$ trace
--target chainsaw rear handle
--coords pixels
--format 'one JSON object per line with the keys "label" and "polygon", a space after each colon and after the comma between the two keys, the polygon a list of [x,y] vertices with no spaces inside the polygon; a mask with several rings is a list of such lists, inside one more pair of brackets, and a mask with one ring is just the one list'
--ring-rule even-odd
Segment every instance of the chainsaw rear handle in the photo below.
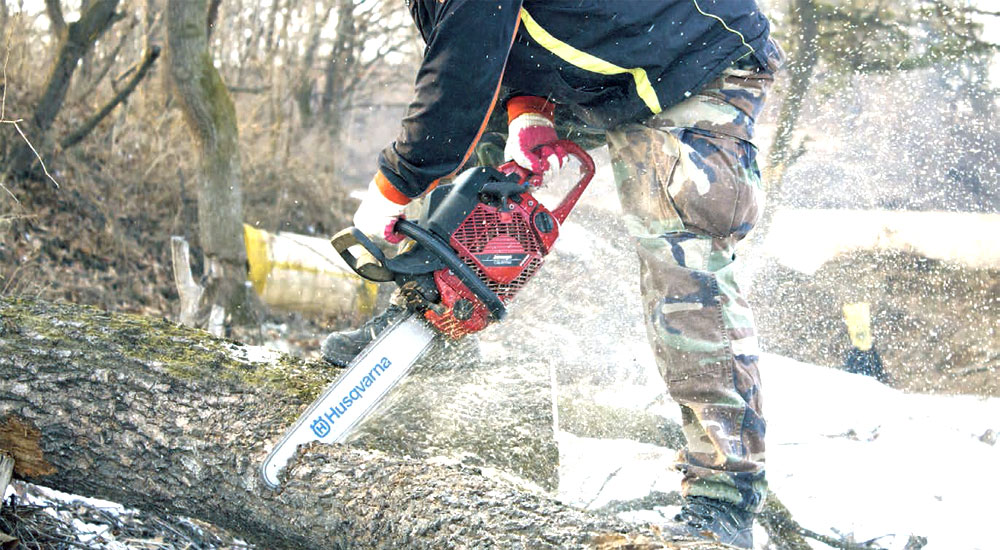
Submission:
{"label": "chainsaw rear handle", "polygon": [[[570,189],[556,208],[551,210],[552,215],[560,224],[564,222],[595,174],[596,169],[593,160],[587,151],[571,140],[558,140],[551,145],[560,148],[569,155],[577,158],[581,166],[581,176],[577,183]],[[507,174],[516,173],[522,182],[526,182],[536,187],[542,184],[542,175],[533,173],[519,166],[514,161],[510,161],[497,168],[501,172]]]}
{"label": "chainsaw rear handle", "polygon": [[[356,227],[349,227],[337,233],[331,240],[331,244],[349,267],[361,277],[374,282],[389,282],[394,280],[394,274],[386,265],[388,260],[385,255],[371,239]],[[359,245],[369,254],[355,255],[353,251],[354,247]]]}

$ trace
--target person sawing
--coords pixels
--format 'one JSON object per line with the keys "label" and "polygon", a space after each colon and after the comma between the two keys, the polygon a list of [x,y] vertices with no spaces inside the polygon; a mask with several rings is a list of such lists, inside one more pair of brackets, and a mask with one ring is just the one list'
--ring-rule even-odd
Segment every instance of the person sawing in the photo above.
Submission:
{"label": "person sawing", "polygon": [[[761,387],[757,364],[759,354],[753,315],[734,278],[735,247],[755,225],[763,206],[753,137],[755,121],[784,54],[769,36],[769,22],[753,0],[658,0],[609,2],[605,0],[409,0],[409,9],[426,44],[413,98],[397,139],[380,153],[377,170],[353,219],[356,227],[375,238],[389,238],[391,223],[409,203],[461,168],[472,155],[495,107],[507,111],[506,157],[534,173],[549,174],[560,167],[566,155],[554,142],[569,129],[599,137],[608,144],[625,219],[640,259],[643,315],[659,369],[674,400],[680,405],[687,443],[675,465],[683,474],[684,505],[673,521],[661,527],[666,534],[701,537],[710,535],[727,544],[751,549],[753,517],[763,506],[766,491]],[[357,331],[332,333],[322,345],[325,358],[344,366],[400,312],[395,306]]]}

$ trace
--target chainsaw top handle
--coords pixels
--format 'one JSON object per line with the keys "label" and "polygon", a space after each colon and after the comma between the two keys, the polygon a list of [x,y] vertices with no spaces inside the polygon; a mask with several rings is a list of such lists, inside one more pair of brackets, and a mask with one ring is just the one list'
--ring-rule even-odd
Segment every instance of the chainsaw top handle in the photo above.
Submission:
{"label": "chainsaw top handle", "polygon": [[[560,149],[568,155],[576,158],[580,163],[580,178],[575,185],[565,196],[556,208],[551,210],[553,217],[557,219],[560,224],[564,222],[595,174],[596,169],[592,158],[582,147],[570,140],[559,140],[551,144],[555,148]],[[543,174],[535,174],[511,161],[496,168],[501,172],[507,174],[516,173],[522,182],[526,182],[536,187],[540,187],[543,183]]]}

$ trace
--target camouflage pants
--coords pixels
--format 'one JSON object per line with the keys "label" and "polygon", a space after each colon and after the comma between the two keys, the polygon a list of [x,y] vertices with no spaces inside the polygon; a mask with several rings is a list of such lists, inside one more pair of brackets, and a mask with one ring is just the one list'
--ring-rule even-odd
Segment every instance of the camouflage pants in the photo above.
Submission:
{"label": "camouflage pants", "polygon": [[737,243],[754,227],[762,207],[762,194],[752,138],[752,126],[780,60],[780,50],[775,49],[775,64],[767,70],[733,67],[697,95],[641,123],[622,125],[607,134],[618,191],[630,233],[635,239],[640,262],[641,287],[647,331],[661,373],[674,400],[680,405],[687,447],[679,453],[677,467],[684,474],[683,491],[685,495],[700,495],[733,502],[747,509],[760,510],[766,492],[761,384],[757,366],[759,352],[753,315],[734,277]]}

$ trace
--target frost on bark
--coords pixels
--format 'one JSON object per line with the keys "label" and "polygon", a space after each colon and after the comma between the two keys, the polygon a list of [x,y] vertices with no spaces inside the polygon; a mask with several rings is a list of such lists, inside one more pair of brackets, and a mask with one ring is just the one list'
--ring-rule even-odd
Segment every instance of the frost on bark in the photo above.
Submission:
{"label": "frost on bark", "polygon": [[257,469],[272,443],[336,372],[286,357],[254,358],[243,346],[161,320],[105,313],[93,308],[0,298],[0,451],[15,456],[15,476],[77,494],[109,499],[134,507],[202,519],[226,528],[263,548],[667,548],[722,549],[715,543],[656,543],[653,532],[640,533],[611,517],[589,514],[485,476],[474,468],[442,466],[415,459],[348,446],[311,445],[292,463],[281,491],[269,492],[259,483]]}
{"label": "frost on bark", "polygon": [[169,72],[185,119],[196,144],[199,158],[198,180],[198,221],[200,246],[204,252],[207,278],[206,308],[217,304],[241,321],[250,313],[247,307],[249,297],[245,285],[246,252],[243,236],[242,190],[238,132],[235,108],[224,82],[215,67],[208,46],[208,4],[206,0],[169,0],[166,13]]}

